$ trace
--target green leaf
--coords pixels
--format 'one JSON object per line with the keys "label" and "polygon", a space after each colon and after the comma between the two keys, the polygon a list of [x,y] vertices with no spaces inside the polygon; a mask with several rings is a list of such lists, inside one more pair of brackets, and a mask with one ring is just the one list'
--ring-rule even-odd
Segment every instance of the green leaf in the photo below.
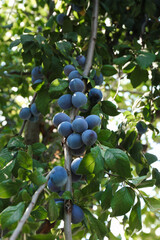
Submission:
{"label": "green leaf", "polygon": [[13,196],[18,193],[19,189],[21,185],[21,182],[17,180],[18,181],[13,182],[10,178],[9,180],[6,180],[0,183],[0,198],[6,199],[7,198],[11,198],[9,197]]}
{"label": "green leaf", "polygon": [[136,61],[139,66],[143,69],[145,69],[149,67],[152,63],[153,62],[155,61],[155,56],[156,58],[155,54],[148,52],[141,52],[138,56],[137,58],[136,56]]}
{"label": "green leaf", "polygon": [[112,212],[111,216],[120,216],[126,214],[131,208],[134,203],[135,196],[135,192],[130,188],[128,187],[124,187],[122,188],[116,192],[111,202]]}
{"label": "green leaf", "polygon": [[10,49],[11,49],[16,46],[18,46],[21,42],[21,40],[19,39],[14,40],[16,41],[12,41],[12,43],[10,45]]}
{"label": "green leaf", "polygon": [[55,220],[59,217],[59,213],[57,204],[56,204],[54,199],[52,197],[50,200],[49,198],[48,209],[48,216],[50,221],[54,221]]}
{"label": "green leaf", "polygon": [[101,205],[103,210],[107,210],[106,209],[110,208],[110,206],[112,198],[112,188],[111,184],[107,184],[106,189],[103,193],[102,191],[101,201]]}
{"label": "green leaf", "polygon": [[157,170],[159,169],[153,168],[152,173],[152,177],[156,180],[155,185],[160,188],[160,172]]}
{"label": "green leaf", "polygon": [[85,155],[82,160],[77,171],[78,174],[84,174],[82,175],[92,174],[94,172],[95,164],[95,160],[92,154],[93,153],[89,153]]}
{"label": "green leaf", "polygon": [[111,135],[112,135],[112,132],[110,130],[106,129],[101,129],[99,133],[98,131],[97,137],[98,135],[98,141],[102,144],[108,146],[108,144],[107,144]]}
{"label": "green leaf", "polygon": [[155,162],[159,160],[158,159],[156,155],[149,153],[145,153],[144,155],[147,160],[148,164],[150,165]]}
{"label": "green leaf", "polygon": [[56,43],[56,44],[57,49],[62,53],[60,54],[64,54],[63,55],[68,57],[71,53],[72,49],[72,44],[71,43],[64,40],[62,41],[60,41]]}
{"label": "green leaf", "polygon": [[129,227],[132,232],[135,232],[141,230],[142,226],[141,215],[141,207],[139,197],[137,202],[133,207],[130,214],[129,221]]}
{"label": "green leaf", "polygon": [[43,42],[47,39],[46,38],[40,35],[37,35],[35,38],[39,44],[43,44],[41,43]]}
{"label": "green leaf", "polygon": [[143,198],[148,207],[152,210],[150,211],[159,211],[160,209],[160,199],[159,199],[152,197],[151,198],[147,197],[148,198]]}
{"label": "green leaf", "polygon": [[22,138],[20,137],[14,137],[10,139],[7,145],[7,148],[11,150],[15,149],[24,148],[26,147],[22,141]]}
{"label": "green leaf", "polygon": [[18,153],[16,159],[18,163],[20,166],[20,167],[30,170],[32,170],[33,166],[33,162],[32,159],[28,153],[24,151],[18,151]]}
{"label": "green leaf", "polygon": [[115,116],[121,113],[119,112],[118,112],[116,107],[112,102],[108,101],[103,101],[101,102],[102,104],[102,111],[106,114],[110,116]]}
{"label": "green leaf", "polygon": [[85,198],[87,195],[90,195],[94,193],[99,191],[99,182],[97,182],[94,178],[88,185],[83,188],[82,188],[81,192]]}
{"label": "green leaf", "polygon": [[113,61],[114,64],[119,65],[123,65],[128,62],[131,58],[133,56],[129,55],[124,55],[123,57],[115,58]]}
{"label": "green leaf", "polygon": [[137,177],[135,178],[130,180],[130,182],[136,186],[136,187],[141,184],[141,182],[145,180],[145,179],[149,177],[146,175],[144,176]]}
{"label": "green leaf", "polygon": [[40,186],[45,183],[47,182],[46,178],[43,176],[41,172],[36,169],[33,173],[29,175],[29,179],[35,184],[39,186]]}
{"label": "green leaf", "polygon": [[120,176],[125,177],[131,177],[131,171],[130,166],[129,159],[126,153],[123,151],[119,149],[117,149],[111,148],[113,149],[108,149],[106,150],[104,158],[105,158],[105,163],[108,168],[112,171],[118,173]]}
{"label": "green leaf", "polygon": [[0,170],[0,178],[1,180],[2,176],[6,177],[2,180],[6,180],[7,176],[10,177],[11,177],[11,173],[13,168],[15,164],[15,160],[10,161],[9,164],[8,162],[6,166],[5,164],[5,167]]}
{"label": "green leaf", "polygon": [[44,115],[46,115],[49,111],[49,106],[50,98],[48,92],[48,90],[46,89],[42,89],[38,92],[36,100],[36,105],[39,111]]}
{"label": "green leaf", "polygon": [[134,88],[138,87],[142,82],[146,82],[148,79],[148,74],[147,70],[144,70],[139,67],[139,66],[136,66],[134,70],[129,76],[130,80],[131,78],[131,83],[133,87]]}
{"label": "green leaf", "polygon": [[47,211],[44,207],[40,206],[38,206],[35,210],[31,212],[31,215],[35,218],[39,220],[42,220],[47,218]]}
{"label": "green leaf", "polygon": [[63,33],[73,32],[73,26],[72,22],[68,17],[64,17],[64,20],[62,28],[63,29]]}
{"label": "green leaf", "polygon": [[117,70],[111,65],[103,65],[102,69],[101,70],[102,74],[105,76],[111,76],[117,73]]}
{"label": "green leaf", "polygon": [[55,240],[55,236],[52,236],[54,235],[50,233],[48,234],[38,234],[28,237],[28,240]]}
{"label": "green leaf", "polygon": [[91,148],[92,157],[93,156],[95,160],[95,166],[94,170],[95,174],[99,173],[99,172],[104,170],[104,160],[102,156],[100,148],[97,146],[93,148]]}
{"label": "green leaf", "polygon": [[26,35],[21,35],[21,40],[22,44],[27,43],[25,42],[30,42],[34,41],[34,36],[29,34],[24,34]]}
{"label": "green leaf", "polygon": [[10,206],[5,209],[4,210],[1,214],[0,217],[1,215],[1,221],[2,229],[8,228],[9,227],[14,223],[18,222],[21,218],[24,211],[25,205],[23,202],[19,203],[18,205],[14,206]]}
{"label": "green leaf", "polygon": [[32,148],[33,154],[37,155],[41,155],[44,151],[46,151],[47,148],[46,147],[43,143],[34,143],[32,146]]}
{"label": "green leaf", "polygon": [[134,70],[136,65],[132,62],[130,62],[127,66],[125,65],[123,69],[123,72],[126,73],[130,73]]}
{"label": "green leaf", "polygon": [[49,89],[49,93],[60,92],[61,92],[65,91],[68,86],[69,82],[68,84],[68,81],[59,79],[54,80],[51,84]]}
{"label": "green leaf", "polygon": [[72,195],[70,191],[66,191],[62,194],[62,198],[67,200],[71,199],[72,201]]}

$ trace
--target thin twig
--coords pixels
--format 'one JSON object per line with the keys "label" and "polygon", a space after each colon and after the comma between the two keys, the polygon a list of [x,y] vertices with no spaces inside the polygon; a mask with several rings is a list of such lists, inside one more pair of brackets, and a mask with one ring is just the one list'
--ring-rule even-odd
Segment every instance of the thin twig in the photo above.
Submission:
{"label": "thin twig", "polygon": [[[86,62],[85,67],[83,73],[83,75],[87,77],[91,68],[92,64],[95,46],[97,34],[98,18],[98,14],[99,0],[94,0],[93,3],[93,8],[91,26],[91,36],[87,54]],[[65,209],[64,214],[64,226],[65,240],[72,240],[71,221],[71,217],[72,205],[70,200],[66,200],[64,206]],[[72,182],[70,164],[71,166],[72,157],[71,153],[65,142],[64,146],[65,166],[66,169],[68,173],[68,180],[66,186],[66,191],[70,191],[72,194]],[[73,120],[78,113],[79,109],[73,109],[70,114],[71,120]]]}
{"label": "thin twig", "polygon": [[[22,217],[13,233],[10,238],[10,240],[16,240],[21,231],[23,227],[23,226],[27,220],[31,212],[34,207],[39,196],[44,189],[46,184],[45,182],[44,184],[39,187],[37,191],[36,191],[32,197],[32,199],[29,205],[26,209]],[[50,179],[49,178],[49,176],[52,171],[50,171],[46,177],[46,180]]]}

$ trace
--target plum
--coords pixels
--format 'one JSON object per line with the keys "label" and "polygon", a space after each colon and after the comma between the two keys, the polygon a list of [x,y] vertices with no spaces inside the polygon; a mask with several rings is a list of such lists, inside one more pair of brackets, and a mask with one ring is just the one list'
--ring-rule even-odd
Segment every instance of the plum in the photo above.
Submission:
{"label": "plum", "polygon": [[66,110],[72,107],[72,95],[70,94],[64,94],[66,95],[62,95],[58,100],[58,104],[60,108],[61,107],[63,110]]}
{"label": "plum", "polygon": [[99,76],[97,76],[97,74],[94,75],[93,80],[95,81],[95,85],[102,85],[103,83],[103,76],[101,72]]}
{"label": "plum", "polygon": [[71,122],[71,120],[69,116],[67,114],[63,113],[58,113],[54,116],[53,121],[53,123],[57,128],[59,124],[65,121],[70,122]]}
{"label": "plum", "polygon": [[19,115],[20,118],[24,120],[29,120],[31,116],[31,112],[30,108],[26,107],[25,107],[21,109]]}
{"label": "plum", "polygon": [[33,68],[31,72],[32,80],[32,82],[35,82],[35,80],[42,79],[43,78],[42,67],[38,66],[37,66]]}
{"label": "plum", "polygon": [[82,79],[82,77],[80,73],[76,70],[72,70],[74,71],[71,71],[68,77],[69,83],[72,79],[77,78]]}
{"label": "plum", "polygon": [[61,188],[56,186],[55,185],[52,181],[50,177],[49,179],[47,185],[50,191],[53,192],[57,192],[57,193],[61,191]]}
{"label": "plum", "polygon": [[74,174],[78,175],[82,175],[81,174],[77,174],[77,171],[81,162],[83,158],[77,158],[73,160],[71,164],[71,170]]}
{"label": "plum", "polygon": [[71,220],[73,224],[76,224],[80,222],[84,219],[84,213],[82,209],[78,206],[74,204],[73,203],[72,209],[72,213]]}
{"label": "plum", "polygon": [[71,149],[71,154],[74,156],[79,156],[83,155],[86,149],[86,146],[85,145],[81,145],[83,146],[77,149]]}
{"label": "plum", "polygon": [[82,80],[78,78],[75,78],[71,80],[69,84],[69,87],[72,92],[83,92],[85,86],[84,85],[83,81]]}
{"label": "plum", "polygon": [[68,178],[67,171],[65,170],[66,169],[60,166],[57,166],[53,168],[51,174],[50,173],[50,178],[52,182],[56,187],[60,187],[64,186],[67,182]]}
{"label": "plum", "polygon": [[86,59],[85,56],[81,55],[80,55],[76,57],[76,59],[79,65],[83,67],[85,66]]}
{"label": "plum", "polygon": [[73,132],[72,128],[72,124],[69,122],[66,121],[62,122],[60,125],[59,123],[58,130],[59,134],[65,137],[67,137]]}
{"label": "plum", "polygon": [[66,65],[64,68],[64,73],[67,77],[73,70],[74,72],[75,68],[73,65]]}
{"label": "plum", "polygon": [[103,96],[101,90],[94,88],[92,88],[89,93],[89,97],[90,101],[94,104],[98,103],[100,100],[101,102],[101,100]]}
{"label": "plum", "polygon": [[75,92],[72,97],[72,103],[74,106],[74,107],[78,108],[86,104],[87,102],[87,98],[84,93],[80,92]]}
{"label": "plum", "polygon": [[83,132],[82,135],[82,139],[83,143],[87,146],[91,146],[92,145],[96,142],[97,138],[97,135],[95,131],[91,130],[87,130]]}
{"label": "plum", "polygon": [[69,135],[67,139],[67,145],[72,149],[77,149],[81,148],[83,144],[81,135],[77,133],[73,133]]}
{"label": "plum", "polygon": [[37,110],[36,103],[33,103],[30,108],[31,112],[34,116],[38,117],[41,113]]}
{"label": "plum", "polygon": [[88,124],[88,128],[90,129],[94,129],[93,128],[100,125],[101,123],[101,118],[100,120],[99,116],[95,115],[90,115],[85,118],[87,119],[85,119]]}
{"label": "plum", "polygon": [[88,124],[86,120],[82,118],[79,118],[75,119],[72,123],[72,127],[73,131],[75,131],[77,133],[81,133],[88,129]]}
{"label": "plum", "polygon": [[65,16],[67,16],[63,13],[59,14],[58,14],[56,18],[56,20],[59,25],[63,25],[64,19]]}
{"label": "plum", "polygon": [[34,123],[38,121],[39,120],[39,116],[34,116],[32,113],[31,116],[29,119],[29,121],[34,122]]}
{"label": "plum", "polygon": [[32,84],[38,84],[43,82],[43,80],[41,79],[34,80],[34,78],[32,78]]}
{"label": "plum", "polygon": [[146,133],[147,131],[147,127],[148,129],[147,125],[142,121],[139,121],[136,125],[136,127],[139,133],[142,134]]}

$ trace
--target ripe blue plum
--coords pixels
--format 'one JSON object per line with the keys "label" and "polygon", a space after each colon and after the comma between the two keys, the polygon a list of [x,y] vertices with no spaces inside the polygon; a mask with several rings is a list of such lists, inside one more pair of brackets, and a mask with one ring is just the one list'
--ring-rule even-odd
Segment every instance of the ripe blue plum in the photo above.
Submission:
{"label": "ripe blue plum", "polygon": [[35,84],[42,83],[44,81],[41,79],[34,80],[34,78],[32,78],[32,83]]}
{"label": "ripe blue plum", "polygon": [[64,186],[67,182],[68,178],[67,171],[65,170],[66,169],[60,166],[57,166],[53,168],[51,174],[50,173],[50,178],[52,182],[56,187],[60,187]]}
{"label": "ripe blue plum", "polygon": [[72,124],[69,122],[66,121],[62,122],[60,125],[59,123],[58,130],[59,134],[65,137],[67,137],[73,132],[72,128]]}
{"label": "ripe blue plum", "polygon": [[78,175],[82,175],[81,174],[77,174],[77,171],[81,162],[83,158],[77,158],[73,160],[71,164],[71,170],[74,174]]}
{"label": "ripe blue plum", "polygon": [[40,113],[37,108],[36,105],[36,103],[33,103],[30,108],[31,110],[31,112],[33,115],[38,117],[40,114]]}
{"label": "ripe blue plum", "polygon": [[83,92],[84,88],[85,88],[84,84],[82,80],[78,78],[75,78],[71,80],[69,84],[69,87],[72,92]]}
{"label": "ripe blue plum", "polygon": [[69,116],[67,114],[63,113],[58,113],[54,116],[53,121],[53,123],[57,128],[59,124],[65,121],[70,122],[71,122],[71,120]]}
{"label": "ripe blue plum", "polygon": [[47,185],[50,191],[53,192],[57,192],[57,193],[61,191],[61,187],[54,186],[56,185],[52,182],[51,178],[49,178]]}
{"label": "ripe blue plum", "polygon": [[94,104],[98,103],[100,100],[101,102],[101,100],[103,96],[101,90],[94,88],[92,88],[89,93],[89,97],[90,101]]}
{"label": "ripe blue plum", "polygon": [[72,103],[74,106],[74,107],[78,108],[86,104],[87,102],[87,98],[84,93],[80,92],[75,92],[72,97]]}
{"label": "ripe blue plum", "polygon": [[88,116],[87,116],[85,120],[86,120],[88,124],[88,128],[90,129],[94,129],[93,128],[100,125],[101,123],[101,118],[100,120],[99,116],[95,115],[90,115]]}
{"label": "ripe blue plum", "polygon": [[59,25],[63,25],[64,19],[65,16],[67,16],[63,13],[59,14],[58,14],[56,18],[56,20]]}
{"label": "ripe blue plum", "polygon": [[71,220],[73,224],[76,224],[80,222],[84,219],[84,213],[82,209],[78,206],[74,204],[73,203],[72,209],[72,213]]}
{"label": "ripe blue plum", "polygon": [[87,130],[83,132],[82,135],[82,139],[83,143],[87,146],[91,146],[95,143],[97,139],[97,135],[95,131],[91,130]]}
{"label": "ripe blue plum", "polygon": [[24,120],[29,120],[31,116],[31,112],[30,108],[26,107],[25,107],[21,109],[19,115],[20,118]]}
{"label": "ripe blue plum", "polygon": [[81,135],[77,133],[73,133],[69,135],[67,139],[67,145],[72,149],[77,149],[81,148],[83,144]]}
{"label": "ripe blue plum", "polygon": [[79,65],[83,67],[85,66],[86,59],[85,56],[81,55],[80,55],[76,57],[76,59]]}
{"label": "ripe blue plum", "polygon": [[147,127],[148,129],[147,125],[142,121],[139,121],[136,125],[136,127],[139,133],[142,134],[146,133],[147,131]]}
{"label": "ripe blue plum", "polygon": [[86,146],[84,145],[81,146],[83,147],[76,149],[71,149],[71,154],[74,156],[82,156],[84,153],[86,149]]}
{"label": "ripe blue plum", "polygon": [[71,72],[70,73],[68,77],[69,82],[70,81],[75,78],[77,78],[82,79],[82,75],[76,70],[74,70]]}
{"label": "ripe blue plum", "polygon": [[79,118],[75,119],[72,123],[72,127],[73,131],[75,131],[77,133],[81,133],[88,129],[88,124],[86,120],[82,118]]}
{"label": "ripe blue plum", "polygon": [[97,76],[97,74],[94,75],[93,80],[95,81],[95,85],[102,85],[103,83],[103,76],[101,72],[99,76]]}
{"label": "ripe blue plum", "polygon": [[58,104],[60,108],[61,107],[63,110],[66,110],[72,107],[72,95],[70,94],[64,94],[66,95],[62,95],[58,100]]}
{"label": "ripe blue plum", "polygon": [[34,116],[32,113],[31,116],[29,119],[29,121],[34,122],[34,123],[38,121],[39,120],[39,116]]}
{"label": "ripe blue plum", "polygon": [[39,79],[43,79],[42,67],[38,66],[37,66],[33,68],[31,72],[32,80],[33,83],[34,81]]}
{"label": "ripe blue plum", "polygon": [[67,76],[69,76],[70,73],[75,70],[75,67],[72,65],[66,65],[64,68],[64,74]]}

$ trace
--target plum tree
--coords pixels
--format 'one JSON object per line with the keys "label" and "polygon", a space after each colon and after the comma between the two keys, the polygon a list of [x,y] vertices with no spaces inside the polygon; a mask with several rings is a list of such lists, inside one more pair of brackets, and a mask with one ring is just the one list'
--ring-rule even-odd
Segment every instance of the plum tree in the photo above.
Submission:
{"label": "plum tree", "polygon": [[67,137],[73,132],[72,125],[70,122],[65,121],[63,122],[62,123],[58,125],[58,130],[59,134],[65,137]]}
{"label": "plum tree", "polygon": [[71,164],[71,171],[76,175],[80,175],[82,174],[77,174],[77,171],[81,162],[83,158],[77,158],[73,160]]}
{"label": "plum tree", "polygon": [[72,149],[77,149],[81,148],[83,144],[81,135],[77,133],[73,133],[69,135],[67,139],[67,145]]}
{"label": "plum tree", "polygon": [[64,68],[64,74],[67,76],[69,76],[70,73],[75,70],[75,67],[72,65],[66,65]]}
{"label": "plum tree", "polygon": [[77,78],[82,79],[82,75],[76,70],[72,70],[74,71],[71,71],[68,77],[69,82],[70,81],[75,78]]}
{"label": "plum tree", "polygon": [[84,67],[86,60],[85,56],[81,55],[80,55],[76,57],[76,59],[79,65],[83,67]]}
{"label": "plum tree", "polygon": [[89,98],[92,103],[95,104],[102,100],[103,95],[102,94],[101,90],[94,88],[92,88],[89,92]]}
{"label": "plum tree", "polygon": [[88,129],[88,124],[86,120],[82,118],[79,118],[75,119],[72,123],[72,127],[73,131],[75,131],[77,133],[81,133]]}
{"label": "plum tree", "polygon": [[58,100],[58,105],[64,110],[66,110],[72,107],[72,95],[70,94],[64,94],[66,95],[62,95]]}
{"label": "plum tree", "polygon": [[72,97],[72,102],[73,106],[75,106],[77,108],[81,107],[87,103],[87,98],[84,93],[80,92],[75,92]]}
{"label": "plum tree", "polygon": [[26,107],[25,107],[21,109],[19,113],[19,117],[24,120],[29,120],[31,116],[31,112],[30,108]]}
{"label": "plum tree", "polygon": [[88,124],[88,128],[90,129],[94,129],[93,128],[100,125],[101,123],[101,118],[100,120],[99,116],[95,115],[90,115],[85,118],[85,119]]}
{"label": "plum tree", "polygon": [[67,16],[63,13],[61,13],[57,15],[56,20],[59,25],[63,25],[64,19],[65,16]]}
{"label": "plum tree", "polygon": [[84,213],[82,209],[78,206],[74,204],[73,203],[72,210],[72,223],[75,224],[79,223],[80,222],[84,219]]}
{"label": "plum tree", "polygon": [[64,170],[66,169],[60,166],[57,166],[53,168],[51,173],[50,175],[50,179],[56,187],[60,187],[64,186],[67,182],[68,177],[67,172],[68,171]]}
{"label": "plum tree", "polygon": [[102,85],[103,83],[103,76],[101,72],[99,76],[95,73],[93,80],[95,81],[95,85]]}
{"label": "plum tree", "polygon": [[71,122],[71,120],[69,116],[67,114],[63,113],[57,113],[53,118],[53,123],[57,128],[59,124],[65,121],[70,122]]}
{"label": "plum tree", "polygon": [[83,92],[84,88],[84,84],[82,80],[78,78],[75,78],[71,80],[69,84],[69,87],[72,92]]}
{"label": "plum tree", "polygon": [[91,146],[95,143],[97,139],[97,135],[95,131],[91,130],[87,130],[83,132],[82,135],[82,139],[83,143],[87,146]]}

